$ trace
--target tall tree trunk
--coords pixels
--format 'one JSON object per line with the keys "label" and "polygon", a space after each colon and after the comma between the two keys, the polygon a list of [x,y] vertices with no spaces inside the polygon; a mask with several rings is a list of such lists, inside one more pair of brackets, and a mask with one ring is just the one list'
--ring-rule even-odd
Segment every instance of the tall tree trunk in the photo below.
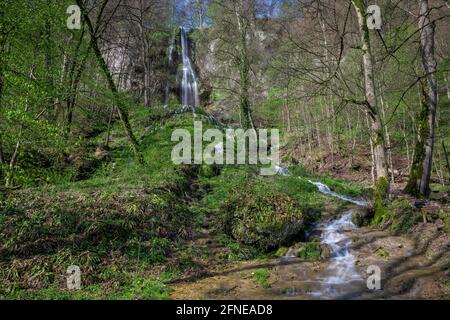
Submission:
{"label": "tall tree trunk", "polygon": [[425,156],[423,164],[423,171],[420,186],[420,193],[424,196],[428,197],[430,194],[430,184],[433,159],[433,154],[435,135],[436,116],[438,99],[436,75],[435,74],[437,67],[435,56],[435,44],[434,40],[435,34],[435,26],[433,22],[431,22],[428,0],[420,0],[419,5],[419,12],[420,16],[419,21],[419,27],[421,30],[421,38],[422,60],[423,65],[426,76],[427,90],[427,101],[428,113],[427,117],[428,127],[428,132],[425,141]]}
{"label": "tall tree trunk", "polygon": [[144,17],[143,13],[142,2],[141,3],[141,11],[139,25],[139,31],[142,43],[142,58],[144,70],[143,81],[144,79],[144,89],[143,87],[144,103],[145,107],[150,107],[150,72],[148,55],[149,47],[145,32],[144,21]]}
{"label": "tall tree trunk", "polygon": [[119,116],[128,137],[131,143],[135,153],[141,163],[143,160],[140,150],[138,141],[135,136],[130,125],[127,111],[124,106],[122,100],[119,95],[117,88],[115,84],[111,73],[101,53],[97,40],[98,40],[89,16],[83,5],[82,0],[76,0],[78,6],[80,7],[91,37],[91,46],[97,59],[104,74],[107,79],[110,89],[114,96],[117,109]]}
{"label": "tall tree trunk", "polygon": [[425,89],[425,85],[421,82],[421,93],[420,97],[421,101],[421,110],[417,117],[415,146],[411,168],[407,185],[405,188],[405,192],[409,194],[414,196],[418,196],[421,194],[420,190],[420,186],[424,168],[423,164],[425,159],[425,138],[427,134],[428,130],[428,125],[427,121],[428,109],[427,94]]}
{"label": "tall tree trunk", "polygon": [[81,62],[78,61],[78,57],[80,53],[80,49],[83,42],[84,37],[85,33],[85,26],[83,20],[82,28],[75,49],[70,68],[68,72],[68,79],[69,93],[66,99],[67,114],[65,120],[65,130],[68,135],[70,131],[73,118],[73,110],[74,110],[78,86],[90,48],[89,48]]}
{"label": "tall tree trunk", "polygon": [[[3,108],[2,101],[4,86],[4,78],[3,80],[4,74],[4,68],[3,53],[5,52],[6,36],[2,34],[1,29],[0,31],[0,110]],[[4,164],[5,159],[4,158],[3,147],[2,128],[0,128],[0,165]],[[2,14],[0,14],[0,19],[2,16]]]}
{"label": "tall tree trunk", "polygon": [[442,141],[442,146],[444,155],[446,162],[446,166],[448,170],[448,173],[450,179],[450,163],[448,153],[446,148],[445,143],[446,142]]}
{"label": "tall tree trunk", "polygon": [[235,13],[237,20],[239,31],[239,65],[238,65],[240,77],[240,102],[241,122],[241,126],[245,129],[254,128],[254,124],[251,115],[249,93],[250,81],[249,75],[250,69],[248,56],[247,43],[247,39],[249,24],[248,20],[244,17],[240,11],[244,11],[242,0],[240,3],[240,9],[239,6],[235,9]]}
{"label": "tall tree trunk", "polygon": [[286,120],[287,130],[289,132],[291,132],[292,128],[291,127],[291,116],[289,104],[289,85],[290,81],[288,81],[288,82],[285,89],[284,100],[284,104],[286,116]]}
{"label": "tall tree trunk", "polygon": [[363,63],[365,86],[366,106],[371,124],[371,134],[373,139],[374,149],[375,164],[377,179],[375,187],[376,191],[375,197],[380,199],[386,197],[389,192],[389,176],[387,167],[384,131],[378,104],[375,87],[373,64],[373,58],[371,50],[369,30],[367,26],[365,9],[362,0],[351,0],[356,10],[361,36],[361,42],[363,54]]}

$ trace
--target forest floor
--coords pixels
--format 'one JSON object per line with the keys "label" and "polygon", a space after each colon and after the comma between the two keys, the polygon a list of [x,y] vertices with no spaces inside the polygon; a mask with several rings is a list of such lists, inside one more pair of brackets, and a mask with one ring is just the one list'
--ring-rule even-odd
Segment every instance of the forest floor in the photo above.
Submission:
{"label": "forest floor", "polygon": [[[175,166],[170,159],[173,143],[170,138],[174,129],[182,127],[192,130],[192,118],[183,116],[149,123],[148,109],[137,109],[131,118],[133,127],[141,138],[145,162],[144,167],[134,160],[130,149],[122,147],[128,142],[118,123],[114,128],[110,153],[101,167],[82,176],[79,180],[15,191],[0,197],[0,298],[5,299],[296,299],[315,299],[316,293],[325,290],[321,279],[327,276],[330,259],[317,257],[282,259],[276,248],[268,251],[240,242],[224,232],[220,222],[225,213],[226,203],[234,196],[262,199],[276,195],[290,199],[277,205],[283,208],[300,208],[306,225],[335,218],[351,207],[344,201],[321,194],[308,180],[321,181],[338,193],[357,198],[370,198],[370,190],[342,175],[335,179],[326,174],[312,173],[298,165],[290,165],[291,177],[260,177],[258,168],[247,166]],[[357,272],[364,276],[369,265],[378,265],[382,270],[383,291],[368,291],[364,280],[339,289],[331,298],[371,299],[380,298],[425,298],[450,299],[450,247],[448,202],[440,200],[425,205],[425,214],[414,209],[414,199],[397,194],[390,209],[391,215],[383,225],[362,227],[347,234],[353,241],[351,249],[356,259]],[[82,269],[82,290],[70,291],[66,288],[67,267],[73,263]],[[259,224],[267,207],[256,207],[254,225]],[[100,145],[104,137],[100,135],[92,140],[91,144]],[[286,246],[308,240],[300,238],[289,242]]]}

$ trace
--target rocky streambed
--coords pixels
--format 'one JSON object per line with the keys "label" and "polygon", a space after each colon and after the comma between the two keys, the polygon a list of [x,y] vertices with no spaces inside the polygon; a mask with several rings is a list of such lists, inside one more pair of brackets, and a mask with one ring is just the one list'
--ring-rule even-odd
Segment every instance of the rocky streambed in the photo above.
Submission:
{"label": "rocky streambed", "polygon": [[[450,299],[450,257],[449,253],[450,243],[448,235],[439,231],[438,227],[431,224],[418,226],[414,234],[420,235],[415,238],[393,235],[387,231],[370,228],[357,228],[351,221],[352,208],[335,218],[317,225],[322,243],[327,243],[330,247],[330,252],[317,261],[312,261],[296,256],[292,252],[301,252],[302,248],[291,248],[290,253],[276,259],[256,260],[234,263],[208,270],[208,277],[174,284],[172,298],[177,299],[388,299]],[[381,288],[377,290],[369,289],[367,283],[373,271],[369,267],[379,267]],[[262,285],[258,276],[262,270],[267,270],[267,285]]]}

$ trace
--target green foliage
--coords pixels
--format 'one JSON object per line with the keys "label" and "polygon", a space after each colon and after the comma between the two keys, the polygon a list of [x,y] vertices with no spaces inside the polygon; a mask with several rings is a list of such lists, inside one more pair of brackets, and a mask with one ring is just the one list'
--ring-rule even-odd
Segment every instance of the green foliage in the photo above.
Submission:
{"label": "green foliage", "polygon": [[265,251],[277,247],[282,244],[301,233],[304,227],[304,217],[298,204],[294,201],[286,194],[272,191],[269,186],[252,184],[245,184],[230,193],[220,210],[219,225],[224,232],[240,242],[245,244],[254,246]]}
{"label": "green foliage", "polygon": [[70,291],[56,287],[52,287],[38,290],[15,290],[6,294],[0,292],[0,298],[10,300],[106,300],[166,300],[170,299],[170,295],[171,289],[160,282],[149,278],[128,273],[125,273],[115,278],[113,282],[109,283],[110,287],[99,285],[92,285],[83,287],[79,290]]}
{"label": "green foliage", "polygon": [[171,241],[167,239],[154,238],[153,240],[141,242],[140,239],[131,239],[128,243],[128,247],[126,252],[129,257],[148,264],[158,264],[162,263],[167,259],[167,255],[170,251]]}
{"label": "green foliage", "polygon": [[253,275],[258,283],[262,288],[266,289],[270,288],[269,279],[270,275],[270,271],[267,269],[259,269],[255,271]]}
{"label": "green foliage", "polygon": [[392,212],[391,217],[391,229],[397,234],[404,234],[408,232],[415,225],[421,221],[422,217],[421,213],[411,205],[408,201],[404,200],[399,200],[395,199],[389,206],[389,210]]}
{"label": "green foliage", "polygon": [[298,257],[305,260],[310,260],[315,261],[320,259],[322,250],[319,242],[310,242],[302,244],[298,250]]}
{"label": "green foliage", "polygon": [[380,224],[385,221],[386,218],[390,215],[390,211],[387,207],[387,201],[386,197],[389,190],[389,181],[387,177],[382,177],[378,179],[378,180],[375,186],[374,195],[374,205],[375,215],[373,223],[376,224]]}
{"label": "green foliage", "polygon": [[[145,267],[164,262],[171,250],[173,242],[186,236],[185,231],[192,229],[192,215],[187,207],[181,204],[174,193],[155,190],[146,194],[135,192],[120,193],[66,192],[47,194],[40,192],[22,192],[9,196],[1,204],[0,213],[1,227],[1,251],[4,258],[0,280],[3,288],[10,290],[31,287],[36,289],[50,286],[54,283],[56,275],[63,275],[68,264],[78,265],[83,271],[84,280],[87,285],[99,283],[103,267],[113,261],[125,258],[131,258],[130,263],[135,260]],[[36,257],[34,261],[30,260],[26,263],[18,264],[10,263],[17,257]],[[31,275],[34,279],[32,284],[25,282]],[[125,270],[131,267],[125,263],[120,267]]]}
{"label": "green foliage", "polygon": [[444,228],[445,232],[450,233],[450,215],[449,213],[442,210],[439,214],[439,218],[444,222]]}
{"label": "green foliage", "polygon": [[388,252],[383,248],[382,247],[378,248],[375,252],[375,254],[379,256],[380,257],[384,258],[388,258],[389,256],[389,252]]}
{"label": "green foliage", "polygon": [[219,253],[219,258],[222,258],[228,261],[243,261],[258,258],[262,258],[263,256],[262,252],[254,247],[239,243],[230,237],[224,234],[218,234],[218,242],[220,246],[225,248],[227,251]]}

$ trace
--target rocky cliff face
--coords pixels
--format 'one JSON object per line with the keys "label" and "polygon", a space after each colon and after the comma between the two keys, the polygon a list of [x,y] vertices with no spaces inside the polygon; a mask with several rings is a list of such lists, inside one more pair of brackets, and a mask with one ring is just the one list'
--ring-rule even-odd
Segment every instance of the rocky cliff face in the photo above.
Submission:
{"label": "rocky cliff face", "polygon": [[[233,45],[224,41],[220,33],[212,27],[207,29],[197,30],[193,31],[190,35],[192,42],[193,59],[196,66],[198,75],[200,79],[200,89],[202,104],[215,108],[219,107],[217,103],[221,103],[223,108],[228,109],[236,104],[236,96],[237,90],[236,85],[239,80],[239,75],[235,63],[228,52],[228,48],[233,48]],[[268,31],[264,26],[252,31],[248,39],[249,47],[249,58],[251,62],[252,69],[251,80],[252,86],[251,90],[253,95],[259,97],[267,97],[270,87],[269,78],[266,74],[267,69],[270,65],[270,60],[273,54],[273,49],[276,45],[277,39],[277,31]]]}

